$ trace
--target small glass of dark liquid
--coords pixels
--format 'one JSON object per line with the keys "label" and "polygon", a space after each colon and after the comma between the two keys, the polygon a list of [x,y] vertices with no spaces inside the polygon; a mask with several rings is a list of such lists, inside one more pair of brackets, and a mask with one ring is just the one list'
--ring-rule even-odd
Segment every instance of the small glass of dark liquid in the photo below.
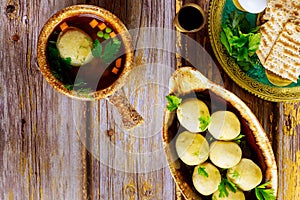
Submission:
{"label": "small glass of dark liquid", "polygon": [[203,9],[198,5],[193,3],[189,3],[182,6],[182,7],[176,15],[174,19],[174,24],[178,31],[179,30],[181,32],[196,32],[200,30],[204,27],[205,21],[205,15]]}

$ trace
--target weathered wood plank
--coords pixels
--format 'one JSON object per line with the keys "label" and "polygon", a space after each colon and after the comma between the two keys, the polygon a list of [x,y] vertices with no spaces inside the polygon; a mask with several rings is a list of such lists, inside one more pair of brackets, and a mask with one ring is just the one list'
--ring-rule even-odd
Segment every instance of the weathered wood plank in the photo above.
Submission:
{"label": "weathered wood plank", "polygon": [[1,87],[0,112],[0,187],[0,199],[83,199],[86,195],[84,178],[85,174],[85,151],[82,147],[77,135],[77,131],[74,125],[72,112],[74,101],[54,91],[43,78],[39,70],[36,60],[37,37],[42,26],[51,15],[60,9],[76,2],[66,1],[25,1],[9,0],[1,3],[1,15],[0,19],[1,31],[0,54],[1,62],[0,83]]}
{"label": "weathered wood plank", "polygon": [[300,172],[300,144],[299,133],[300,131],[299,126],[300,122],[299,117],[299,112],[300,110],[299,103],[286,103],[284,104],[280,104],[280,114],[279,119],[280,117],[279,129],[278,127],[279,133],[276,137],[276,145],[275,147],[277,155],[277,161],[279,169],[279,184],[278,199],[288,200],[291,199],[299,199],[300,197],[299,187],[300,183],[299,170]]}
{"label": "weathered wood plank", "polygon": [[[145,123],[141,126],[131,131],[125,131],[120,123],[120,118],[114,107],[101,100],[99,104],[95,104],[91,105],[91,118],[94,119],[91,125],[92,129],[92,141],[96,156],[91,159],[91,163],[92,170],[91,174],[93,191],[91,195],[92,199],[175,199],[175,186],[164,158],[164,153],[161,140],[161,130],[163,111],[166,102],[164,97],[168,92],[168,80],[172,72],[175,68],[175,59],[174,54],[162,51],[144,49],[136,51],[135,66],[124,87],[124,92],[132,104],[142,115],[145,119]],[[117,15],[126,25],[130,29],[142,27],[153,27],[172,28],[172,22],[175,12],[175,2],[170,0],[160,1],[145,0],[145,1],[134,0],[136,1],[104,1],[103,6]],[[139,46],[142,46],[149,41],[144,35],[142,31],[134,39]],[[175,39],[172,42],[170,48],[175,48]]]}

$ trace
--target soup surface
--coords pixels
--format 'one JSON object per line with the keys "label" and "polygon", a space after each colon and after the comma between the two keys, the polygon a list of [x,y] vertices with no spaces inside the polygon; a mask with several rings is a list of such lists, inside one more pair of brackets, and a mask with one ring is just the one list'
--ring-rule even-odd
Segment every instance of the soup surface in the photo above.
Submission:
{"label": "soup surface", "polygon": [[103,89],[109,87],[113,82],[117,80],[123,70],[126,56],[123,43],[117,32],[113,29],[111,25],[101,19],[94,16],[86,15],[80,15],[78,16],[69,18],[59,24],[54,30],[50,36],[48,41],[47,54],[50,67],[54,76],[63,83],[68,90],[74,90],[84,92],[89,92]]}

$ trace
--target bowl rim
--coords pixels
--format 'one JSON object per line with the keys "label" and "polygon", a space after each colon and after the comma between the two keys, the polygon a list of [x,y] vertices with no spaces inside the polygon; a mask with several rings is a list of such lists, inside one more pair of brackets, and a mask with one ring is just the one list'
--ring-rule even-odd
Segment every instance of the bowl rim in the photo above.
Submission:
{"label": "bowl rim", "polygon": [[[129,73],[133,67],[134,54],[131,36],[130,35],[126,27],[123,23],[119,18],[109,11],[105,9],[98,6],[92,5],[80,4],[66,7],[58,11],[49,18],[42,28],[38,37],[37,48],[37,59],[40,70],[43,76],[46,80],[55,90],[72,98],[82,100],[100,99],[105,98],[111,95],[116,91],[120,89],[124,84]],[[78,95],[75,91],[67,90],[62,82],[55,78],[50,69],[49,64],[47,60],[47,45],[49,37],[54,30],[61,22],[70,17],[77,16],[80,15],[86,15],[95,16],[108,22],[121,38],[125,49],[125,60],[124,67],[118,79],[106,88],[99,90],[91,92],[87,95]]]}

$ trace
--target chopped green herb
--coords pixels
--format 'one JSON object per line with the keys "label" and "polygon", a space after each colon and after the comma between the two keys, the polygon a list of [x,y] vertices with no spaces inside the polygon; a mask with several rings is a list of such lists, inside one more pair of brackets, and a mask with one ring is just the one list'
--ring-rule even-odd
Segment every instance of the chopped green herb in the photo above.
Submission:
{"label": "chopped green herb", "polygon": [[92,92],[92,89],[88,87],[86,87],[87,83],[86,83],[81,80],[79,80],[79,81],[75,83],[72,85],[65,85],[65,87],[69,90],[73,91],[78,96],[82,97],[91,98],[92,100],[93,96],[93,95],[89,94]]}
{"label": "chopped green herb", "polygon": [[220,37],[221,42],[224,46],[231,57],[232,57],[236,60],[238,64],[243,70],[247,72],[256,65],[257,65],[258,57],[254,55],[259,46],[261,35],[259,32],[260,27],[259,26],[251,28],[249,21],[245,18],[245,13],[240,14],[236,11],[229,14],[228,18],[225,23],[222,24],[222,31]]}
{"label": "chopped green herb", "polygon": [[192,154],[195,156],[199,156],[201,154],[199,153],[201,152],[197,151]]}
{"label": "chopped green herb", "polygon": [[168,102],[167,109],[172,112],[172,111],[176,110],[181,103],[182,101],[183,100],[174,95],[169,95],[167,96],[166,97],[166,98]]}
{"label": "chopped green herb", "polygon": [[[103,44],[105,44],[104,51],[101,44],[98,39],[96,39],[93,44],[92,55],[95,57],[101,58],[106,64],[110,64],[116,57],[117,53],[118,53],[121,46],[121,42],[119,39],[109,40]],[[104,35],[105,37],[105,34]]]}
{"label": "chopped green herb", "polygon": [[[56,31],[56,30],[52,33],[55,35],[59,35],[59,31]],[[50,40],[50,42],[51,42],[51,41]]]}
{"label": "chopped green herb", "polygon": [[251,33],[250,34],[248,38],[249,45],[248,52],[249,50],[249,55],[250,57],[254,55],[259,46],[260,42],[261,34],[259,33],[255,34]]}
{"label": "chopped green herb", "polygon": [[71,63],[71,58],[67,58],[65,59],[61,58],[58,50],[55,41],[49,41],[47,47],[47,52],[50,68],[55,78],[56,78],[65,84],[72,84],[70,83],[72,82],[69,74],[69,70],[73,67],[69,64]]}
{"label": "chopped green herb", "polygon": [[76,83],[72,84],[66,84],[65,87],[67,90],[73,90],[78,93],[90,93],[92,89],[90,88],[88,88],[86,87],[87,83],[81,80],[78,80]]}
{"label": "chopped green herb", "polygon": [[76,92],[81,95],[89,95],[91,88],[85,88],[86,83],[81,80],[78,80],[75,84],[74,81],[70,76],[70,69],[72,69],[71,62],[71,58],[64,58],[66,59],[61,58],[58,50],[55,41],[49,41],[47,48],[47,50],[49,58],[50,68],[54,76],[63,83],[65,88],[70,91],[74,90]]}
{"label": "chopped green herb", "polygon": [[237,178],[241,175],[236,171],[234,169],[234,171],[230,173],[233,178]]}
{"label": "chopped green herb", "polygon": [[242,139],[246,136],[245,135],[241,134],[239,135],[234,139],[232,140],[238,144],[240,144]]}
{"label": "chopped green herb", "polygon": [[116,59],[116,56],[121,46],[121,41],[117,39],[118,40],[109,40],[105,46],[105,47],[102,59],[103,59],[104,62],[109,64],[110,63],[115,59]]}
{"label": "chopped green herb", "polygon": [[222,31],[221,34],[221,41],[222,43],[225,47],[230,56],[232,55],[232,49],[229,43],[229,42],[226,37],[225,31]]}
{"label": "chopped green herb", "polygon": [[[84,46],[79,46],[80,49],[88,49],[88,47]],[[84,61],[86,59],[83,58],[82,60]]]}
{"label": "chopped green herb", "polygon": [[64,86],[66,87],[65,88],[70,91],[73,89],[73,85],[69,84],[68,84]]}
{"label": "chopped green herb", "polygon": [[71,59],[69,56],[68,58],[62,59],[62,61],[66,66],[68,69],[72,68],[71,63]]}
{"label": "chopped green herb", "polygon": [[89,37],[85,36],[84,39],[89,42],[92,42],[92,39]]}
{"label": "chopped green herb", "polygon": [[78,80],[74,85],[74,87],[78,87],[86,85],[87,83],[82,80]]}
{"label": "chopped green herb", "polygon": [[93,46],[92,53],[94,57],[101,57],[102,53],[102,46],[99,40],[97,39],[96,39],[93,44]]}
{"label": "chopped green herb", "polygon": [[211,117],[209,116],[202,116],[199,118],[200,126],[201,127],[199,127],[201,131],[204,131],[207,127],[209,124],[211,120]]}
{"label": "chopped green herb", "polygon": [[92,96],[94,95],[90,94],[91,91],[87,88],[85,88],[85,89],[77,91],[76,90],[76,94],[80,97],[82,97],[89,98],[91,100],[97,100]]}
{"label": "chopped green herb", "polygon": [[228,197],[228,193],[229,194],[227,189],[228,189],[233,192],[235,193],[237,190],[237,188],[234,183],[233,183],[228,179],[223,177],[221,182],[218,187],[219,192],[219,196],[220,198],[227,197]]}
{"label": "chopped green herb", "polygon": [[198,166],[198,174],[203,176],[208,177],[209,176],[207,172],[205,167],[200,166],[199,168]]}
{"label": "chopped green herb", "polygon": [[276,198],[274,192],[274,190],[272,189],[268,189],[269,184],[270,186],[270,181],[267,182],[261,185],[256,187],[255,189],[255,193],[258,200],[275,200]]}
{"label": "chopped green herb", "polygon": [[217,198],[218,197],[214,196],[213,195],[212,200],[217,200]]}
{"label": "chopped green herb", "polygon": [[117,37],[113,37],[115,38],[112,38],[114,43],[121,43],[121,42]]}
{"label": "chopped green herb", "polygon": [[76,92],[82,95],[86,95],[90,93],[91,92],[91,88],[78,88],[80,89],[76,90]]}

